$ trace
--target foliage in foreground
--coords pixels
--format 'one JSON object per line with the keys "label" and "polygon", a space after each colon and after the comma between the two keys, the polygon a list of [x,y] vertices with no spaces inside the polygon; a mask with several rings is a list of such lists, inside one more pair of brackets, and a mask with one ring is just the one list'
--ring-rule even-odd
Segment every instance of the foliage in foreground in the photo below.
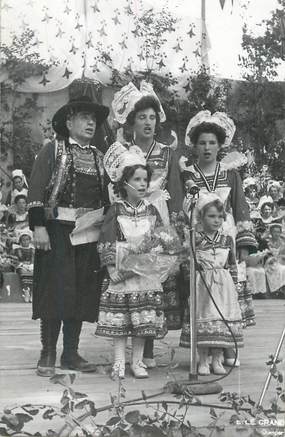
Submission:
{"label": "foliage in foreground", "polygon": [[[241,434],[252,437],[266,434],[282,436],[284,426],[277,419],[280,412],[280,402],[285,403],[285,393],[283,386],[283,375],[278,369],[278,365],[281,361],[270,355],[269,360],[266,364],[270,367],[270,373],[276,381],[276,395],[268,408],[264,408],[248,396],[241,396],[236,393],[220,393],[218,405],[205,404],[188,389],[183,388],[179,394],[179,382],[174,382],[178,391],[173,400],[154,400],[142,391],[140,398],[134,400],[126,401],[125,396],[126,391],[121,379],[117,378],[117,393],[110,395],[111,404],[97,408],[95,404],[86,394],[75,391],[72,387],[75,379],[75,374],[57,374],[50,379],[50,383],[62,385],[64,388],[59,407],[44,405],[34,405],[30,404],[22,405],[19,412],[13,411],[19,408],[5,409],[0,421],[0,437],[14,436],[19,437],[30,435],[37,437],[47,436],[52,437],[65,437],[69,436],[88,437],[178,437],[228,436],[229,428],[232,436]],[[37,418],[51,422],[56,418],[62,418],[62,428],[54,430],[50,429],[44,434],[39,432],[32,434],[26,431],[26,425]],[[200,406],[209,407],[210,422],[202,428],[193,427],[188,419],[189,410]],[[107,411],[112,414],[105,424],[100,424],[100,414]],[[171,362],[168,367],[168,372],[172,373],[177,364],[173,364],[174,353],[171,353]],[[151,414],[143,414],[137,409],[141,404],[149,410]],[[129,407],[137,407],[130,411]],[[166,386],[165,393],[170,389]],[[250,430],[250,434],[243,433]],[[216,411],[221,408],[220,414]]]}

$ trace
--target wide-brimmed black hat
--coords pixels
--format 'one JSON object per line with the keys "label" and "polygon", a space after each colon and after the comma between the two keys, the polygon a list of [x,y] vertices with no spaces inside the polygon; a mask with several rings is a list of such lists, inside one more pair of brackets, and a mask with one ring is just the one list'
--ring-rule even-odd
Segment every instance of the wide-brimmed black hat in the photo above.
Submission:
{"label": "wide-brimmed black hat", "polygon": [[69,132],[66,126],[66,121],[68,115],[72,109],[76,109],[78,111],[87,111],[95,114],[96,120],[96,125],[100,126],[104,120],[108,117],[109,112],[109,108],[103,105],[98,104],[93,102],[89,96],[85,95],[82,95],[72,99],[58,110],[53,117],[52,122],[52,126],[56,133],[64,137],[69,137]]}

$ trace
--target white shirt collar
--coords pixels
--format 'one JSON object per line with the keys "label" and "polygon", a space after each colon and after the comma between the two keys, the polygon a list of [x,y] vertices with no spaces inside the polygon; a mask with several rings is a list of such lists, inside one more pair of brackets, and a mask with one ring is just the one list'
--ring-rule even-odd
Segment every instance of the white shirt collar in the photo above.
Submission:
{"label": "white shirt collar", "polygon": [[75,140],[71,137],[69,137],[69,144],[72,145],[76,145],[83,149],[85,149],[90,148],[90,144],[82,146],[83,145],[81,145]]}

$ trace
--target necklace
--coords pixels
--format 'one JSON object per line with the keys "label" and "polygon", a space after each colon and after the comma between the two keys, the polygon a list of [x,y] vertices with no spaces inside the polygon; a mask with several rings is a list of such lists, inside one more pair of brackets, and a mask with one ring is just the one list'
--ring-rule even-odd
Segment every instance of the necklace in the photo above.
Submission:
{"label": "necklace", "polygon": [[137,206],[133,206],[131,203],[126,200],[125,199],[125,203],[133,210],[133,214],[136,227],[137,226],[137,222],[138,210],[142,204],[144,202],[140,201],[139,202]]}
{"label": "necklace", "polygon": [[198,164],[194,164],[194,168],[197,170],[205,185],[207,190],[210,192],[214,192],[217,186],[218,179],[220,168],[220,163],[217,163],[216,165],[213,182],[211,187],[207,179],[202,170],[199,166]]}
{"label": "necklace", "polygon": [[[152,153],[155,148],[156,144],[156,140],[154,139],[146,153],[146,159],[147,161],[150,157]],[[134,140],[132,140],[131,143],[132,145],[136,145],[139,147],[141,147],[137,145],[138,144],[135,144]]]}
{"label": "necklace", "polygon": [[204,232],[204,236],[208,243],[211,245],[214,257],[215,257],[216,253],[216,249],[217,243],[219,236],[219,231],[216,231],[216,232],[213,238],[212,238],[205,233]]}

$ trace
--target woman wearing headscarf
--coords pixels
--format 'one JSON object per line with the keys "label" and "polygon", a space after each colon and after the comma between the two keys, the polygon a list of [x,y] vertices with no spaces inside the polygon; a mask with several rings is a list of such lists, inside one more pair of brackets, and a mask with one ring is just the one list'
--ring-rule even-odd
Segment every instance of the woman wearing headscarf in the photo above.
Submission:
{"label": "woman wearing headscarf", "polygon": [[15,198],[20,195],[24,195],[27,199],[28,191],[28,186],[26,178],[22,170],[20,169],[16,169],[12,171],[12,176],[13,188],[8,194],[6,200],[6,205],[13,206],[15,202]]}

